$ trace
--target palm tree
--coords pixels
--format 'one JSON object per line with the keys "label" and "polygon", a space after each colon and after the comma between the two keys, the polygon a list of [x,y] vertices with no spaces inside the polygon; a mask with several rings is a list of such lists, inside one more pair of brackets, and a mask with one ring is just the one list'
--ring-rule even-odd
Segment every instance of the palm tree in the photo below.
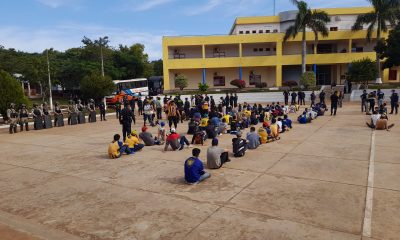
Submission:
{"label": "palm tree", "polygon": [[[396,24],[397,16],[400,4],[400,0],[366,0],[370,2],[374,9],[370,13],[362,14],[358,16],[355,23],[352,28],[353,31],[357,31],[362,30],[364,25],[368,25],[367,30],[367,34],[366,39],[370,42],[375,29],[377,34],[377,43],[382,41],[381,32],[388,32],[388,22],[393,26]],[[380,56],[377,52],[376,56],[376,60],[378,69],[377,83],[382,83],[381,80],[382,75],[381,66]]]}
{"label": "palm tree", "polygon": [[306,32],[307,28],[314,32],[315,36],[315,42],[317,45],[319,32],[324,37],[328,36],[329,32],[326,24],[331,21],[327,13],[323,11],[311,10],[308,6],[306,2],[302,1],[295,0],[291,0],[293,4],[297,6],[298,12],[296,16],[295,23],[287,29],[283,40],[286,42],[290,37],[295,38],[300,31],[302,34],[302,73],[306,72],[306,50],[307,52],[306,43]]}

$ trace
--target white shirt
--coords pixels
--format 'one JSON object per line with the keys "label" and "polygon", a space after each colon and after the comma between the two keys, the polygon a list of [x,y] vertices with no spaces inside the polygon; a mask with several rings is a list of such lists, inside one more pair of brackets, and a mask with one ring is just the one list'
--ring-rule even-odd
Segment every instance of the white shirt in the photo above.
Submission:
{"label": "white shirt", "polygon": [[380,120],[381,115],[379,114],[375,114],[371,116],[371,119],[374,126],[376,126],[376,124],[378,120],[379,118]]}
{"label": "white shirt", "polygon": [[277,125],[279,126],[279,132],[281,133],[283,129],[282,128],[282,122],[281,121],[277,121]]}

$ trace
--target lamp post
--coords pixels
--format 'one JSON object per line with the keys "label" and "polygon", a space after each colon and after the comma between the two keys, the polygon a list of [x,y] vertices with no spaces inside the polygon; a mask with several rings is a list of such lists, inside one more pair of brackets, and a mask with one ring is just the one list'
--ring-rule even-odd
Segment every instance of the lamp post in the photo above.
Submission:
{"label": "lamp post", "polygon": [[49,53],[48,49],[46,49],[47,60],[48,76],[49,92],[49,99],[50,109],[53,110],[52,92],[51,75],[50,70]]}

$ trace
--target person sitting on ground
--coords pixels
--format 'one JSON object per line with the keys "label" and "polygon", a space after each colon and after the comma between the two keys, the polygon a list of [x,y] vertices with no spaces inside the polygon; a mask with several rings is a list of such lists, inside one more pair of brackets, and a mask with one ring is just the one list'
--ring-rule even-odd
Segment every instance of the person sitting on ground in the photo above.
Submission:
{"label": "person sitting on ground", "polygon": [[279,128],[279,133],[284,133],[286,131],[286,127],[283,123],[283,119],[279,117],[277,120],[277,124]]}
{"label": "person sitting on ground", "polygon": [[230,124],[230,133],[232,134],[236,134],[238,130],[238,123],[237,118],[238,117],[234,116],[231,121]]}
{"label": "person sitting on ground", "polygon": [[218,129],[218,133],[219,135],[224,134],[226,134],[228,131],[228,125],[225,118],[222,118],[222,122],[219,124]]}
{"label": "person sitting on ground", "polygon": [[383,103],[383,104],[379,106],[379,114],[383,115],[383,114],[387,115],[387,111],[388,113],[387,108],[387,107],[386,103]]}
{"label": "person sitting on ground", "polygon": [[221,119],[219,117],[215,116],[211,118],[209,122],[209,125],[214,125],[212,126],[218,127],[221,122]]}
{"label": "person sitting on ground", "polygon": [[198,130],[199,128],[199,124],[193,119],[195,118],[191,118],[188,124],[188,129],[187,134],[191,135],[195,134]]}
{"label": "person sitting on ground", "polygon": [[250,124],[253,125],[257,125],[258,123],[258,118],[255,112],[252,112],[251,116],[250,117]]}
{"label": "person sitting on ground", "polygon": [[311,118],[309,119],[307,118],[307,114],[304,110],[303,114],[301,114],[298,118],[298,122],[301,124],[306,124],[311,122]]}
{"label": "person sitting on ground", "polygon": [[260,139],[258,135],[255,130],[255,127],[251,127],[250,130],[250,131],[247,135],[246,140],[247,138],[248,144],[247,142],[248,149],[257,149],[260,144]]}
{"label": "person sitting on ground", "polygon": [[278,126],[276,118],[273,118],[271,121],[270,129],[271,131],[270,137],[271,135],[273,141],[278,140],[280,139],[279,134],[279,124]]}
{"label": "person sitting on ground", "polygon": [[160,144],[163,144],[165,141],[166,137],[166,133],[165,124],[164,122],[160,122],[158,126],[158,133],[157,138],[160,142]]}
{"label": "person sitting on ground", "polygon": [[234,137],[232,140],[233,148],[233,152],[235,157],[242,157],[244,156],[247,149],[247,144],[246,140],[242,139],[242,134],[239,132],[238,132],[235,139]]}
{"label": "person sitting on ground", "polygon": [[381,114],[377,113],[379,112],[375,110],[375,112],[374,110],[371,116],[371,120],[370,123],[366,123],[368,127],[372,128],[373,129],[377,128],[376,127],[377,121],[381,118]]}
{"label": "person sitting on ground", "polygon": [[177,133],[175,128],[170,129],[170,133],[167,137],[164,149],[164,151],[167,151],[170,145],[173,151],[179,150],[181,150],[184,148],[185,144],[189,147],[190,147],[190,143],[189,142],[185,136],[181,136]]}
{"label": "person sitting on ground", "polygon": [[201,150],[195,147],[192,151],[192,157],[188,158],[185,162],[184,165],[185,181],[189,184],[196,184],[210,177],[210,175],[208,172],[204,171],[204,167],[202,162],[199,158],[199,157]]}
{"label": "person sitting on ground", "polygon": [[381,115],[380,119],[378,119],[376,123],[375,130],[386,130],[388,131],[395,125],[393,124],[388,125],[388,120],[387,115],[383,114],[384,115]]}
{"label": "person sitting on ground", "polygon": [[142,131],[139,135],[140,139],[144,142],[145,146],[149,146],[160,145],[160,141],[156,138],[155,139],[151,133],[147,131],[149,129],[145,126],[142,127]]}
{"label": "person sitting on ground", "polygon": [[141,150],[144,146],[144,144],[141,144],[139,139],[135,130],[134,130],[130,133],[129,133],[125,141],[126,146],[127,145],[131,152],[131,154]]}
{"label": "person sitting on ground", "polygon": [[289,129],[292,129],[292,120],[288,118],[288,115],[284,115],[284,118],[282,122],[285,127],[286,127],[286,131],[289,131]]}
{"label": "person sitting on ground", "polygon": [[215,126],[210,124],[211,125],[208,125],[205,129],[205,130],[207,134],[208,139],[213,139],[217,137],[218,136],[217,129]]}
{"label": "person sitting on ground", "polygon": [[268,134],[266,128],[268,125],[265,123],[263,123],[263,126],[259,128],[258,133],[261,145],[262,144],[266,144],[268,141]]}
{"label": "person sitting on ground", "polygon": [[216,138],[215,137],[212,141],[212,146],[207,149],[207,167],[210,169],[217,169],[221,168],[224,163],[229,162],[230,162],[229,157],[228,151],[227,149],[223,149],[218,147],[218,139]]}
{"label": "person sitting on ground", "polygon": [[119,134],[115,134],[113,138],[113,141],[109,144],[108,151],[108,155],[110,158],[111,159],[120,158],[124,152],[125,153],[128,155],[130,154],[130,151],[127,145],[122,143],[120,140],[121,136]]}
{"label": "person sitting on ground", "polygon": [[204,130],[205,130],[208,125],[209,125],[209,121],[208,114],[205,114],[203,118],[201,119],[199,127]]}

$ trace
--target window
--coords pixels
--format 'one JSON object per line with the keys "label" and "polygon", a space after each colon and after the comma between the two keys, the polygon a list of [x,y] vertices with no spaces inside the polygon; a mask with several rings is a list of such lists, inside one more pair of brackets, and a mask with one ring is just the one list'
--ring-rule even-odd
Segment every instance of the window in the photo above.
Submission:
{"label": "window", "polygon": [[264,49],[263,48],[259,48],[258,50],[259,52],[263,52]]}
{"label": "window", "polygon": [[239,31],[239,34],[243,34],[243,31]]}
{"label": "window", "polygon": [[255,34],[258,32],[255,30],[253,30],[252,33]]}
{"label": "window", "polygon": [[389,81],[397,81],[397,70],[389,70]]}
{"label": "window", "polygon": [[273,51],[276,52],[276,48],[273,48]]}
{"label": "window", "polygon": [[214,86],[225,86],[225,76],[214,76],[213,80]]}
{"label": "window", "polygon": [[338,31],[338,27],[330,27],[330,31]]}
{"label": "window", "polygon": [[250,31],[246,31],[246,34],[250,34]]}
{"label": "window", "polygon": [[253,50],[254,52],[258,52],[258,48],[254,48]]}
{"label": "window", "polygon": [[266,48],[265,51],[270,51],[270,48]]}
{"label": "window", "polygon": [[259,33],[262,34],[263,32],[263,30],[259,30]]}
{"label": "window", "polygon": [[266,30],[265,33],[270,33],[270,30]]}

